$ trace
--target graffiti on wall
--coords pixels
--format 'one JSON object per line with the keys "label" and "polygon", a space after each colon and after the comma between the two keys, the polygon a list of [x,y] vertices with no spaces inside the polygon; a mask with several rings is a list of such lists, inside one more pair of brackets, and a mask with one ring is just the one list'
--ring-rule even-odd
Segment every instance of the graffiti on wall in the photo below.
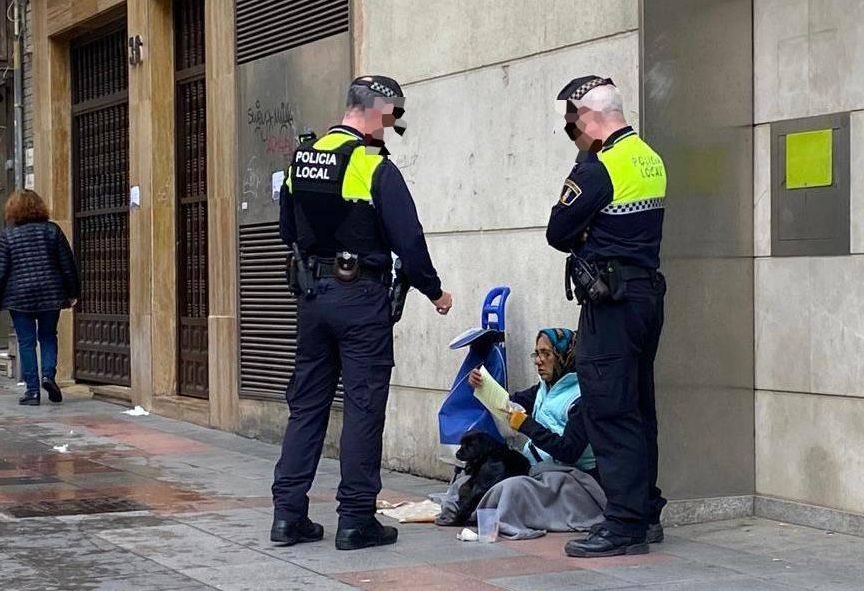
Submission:
{"label": "graffiti on wall", "polygon": [[241,192],[243,200],[254,200],[260,194],[261,188],[262,178],[257,166],[257,156],[252,155],[248,160],[242,176],[242,181]]}
{"label": "graffiti on wall", "polygon": [[247,107],[247,127],[254,135],[257,140],[264,144],[267,154],[280,155],[291,155],[295,148],[295,122],[290,103],[283,101],[278,104],[270,105],[262,104],[261,99],[256,99],[253,105]]}

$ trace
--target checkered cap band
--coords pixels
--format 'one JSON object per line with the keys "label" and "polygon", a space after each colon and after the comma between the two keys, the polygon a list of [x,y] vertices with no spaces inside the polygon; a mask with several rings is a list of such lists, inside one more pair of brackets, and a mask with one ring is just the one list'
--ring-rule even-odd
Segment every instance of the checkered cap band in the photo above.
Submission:
{"label": "checkered cap band", "polygon": [[369,84],[369,88],[374,91],[379,93],[389,98],[397,97],[397,93],[392,89],[376,81],[374,81]]}
{"label": "checkered cap band", "polygon": [[569,98],[575,100],[580,100],[590,91],[599,86],[614,84],[610,78],[595,78],[595,79],[588,81],[576,88],[571,94]]}
{"label": "checkered cap band", "polygon": [[664,198],[652,198],[645,200],[617,205],[611,204],[602,209],[601,212],[608,215],[626,215],[664,208]]}

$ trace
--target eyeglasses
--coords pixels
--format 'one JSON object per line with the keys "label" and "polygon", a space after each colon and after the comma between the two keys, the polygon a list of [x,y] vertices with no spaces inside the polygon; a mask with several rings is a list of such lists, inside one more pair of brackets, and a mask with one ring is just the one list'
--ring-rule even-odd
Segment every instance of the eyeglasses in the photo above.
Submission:
{"label": "eyeglasses", "polygon": [[554,355],[552,351],[546,350],[535,350],[530,354],[530,358],[535,361],[539,358],[545,360],[551,359]]}

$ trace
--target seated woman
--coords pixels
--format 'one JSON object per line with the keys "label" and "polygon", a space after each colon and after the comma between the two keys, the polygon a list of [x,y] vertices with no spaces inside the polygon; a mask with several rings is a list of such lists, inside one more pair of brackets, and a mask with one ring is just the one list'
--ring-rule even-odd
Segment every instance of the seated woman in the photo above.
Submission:
{"label": "seated woman", "polygon": [[[510,416],[511,427],[529,438],[521,451],[533,465],[542,462],[552,462],[574,466],[596,477],[596,463],[592,450],[582,435],[581,420],[580,387],[575,368],[575,332],[564,328],[549,328],[539,332],[536,339],[535,350],[531,355],[541,381],[531,387],[511,395],[511,401],[525,410],[514,410]],[[475,369],[469,376],[469,382],[475,389],[483,385],[483,375]],[[565,428],[573,416],[581,422],[571,424],[570,432],[565,435]]]}
{"label": "seated woman", "polygon": [[[532,355],[540,380],[535,386],[511,396],[511,401],[525,410],[515,409],[510,414],[510,426],[528,438],[521,451],[533,465],[530,476],[510,478],[493,486],[480,502],[479,508],[498,508],[501,534],[514,540],[538,537],[548,531],[573,531],[587,529],[601,520],[606,497],[598,483],[595,459],[584,432],[579,383],[575,368],[575,333],[569,329],[555,328],[540,330]],[[478,370],[469,375],[469,381],[475,389],[483,384],[483,378]]]}

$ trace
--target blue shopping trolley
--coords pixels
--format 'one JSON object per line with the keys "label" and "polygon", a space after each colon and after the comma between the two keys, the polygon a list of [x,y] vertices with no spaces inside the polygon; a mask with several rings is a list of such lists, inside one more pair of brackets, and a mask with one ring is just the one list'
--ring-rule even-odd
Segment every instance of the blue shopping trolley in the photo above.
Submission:
{"label": "blue shopping trolley", "polygon": [[468,381],[469,372],[482,364],[495,380],[506,389],[508,385],[505,337],[505,306],[511,290],[505,286],[498,286],[489,291],[483,303],[481,315],[481,326],[469,329],[455,338],[448,346],[453,350],[468,347],[468,353],[458,372],[448,395],[438,413],[439,424],[440,456],[443,461],[456,464],[455,453],[462,435],[471,430],[481,430],[504,442],[489,411],[474,397],[473,390]]}

